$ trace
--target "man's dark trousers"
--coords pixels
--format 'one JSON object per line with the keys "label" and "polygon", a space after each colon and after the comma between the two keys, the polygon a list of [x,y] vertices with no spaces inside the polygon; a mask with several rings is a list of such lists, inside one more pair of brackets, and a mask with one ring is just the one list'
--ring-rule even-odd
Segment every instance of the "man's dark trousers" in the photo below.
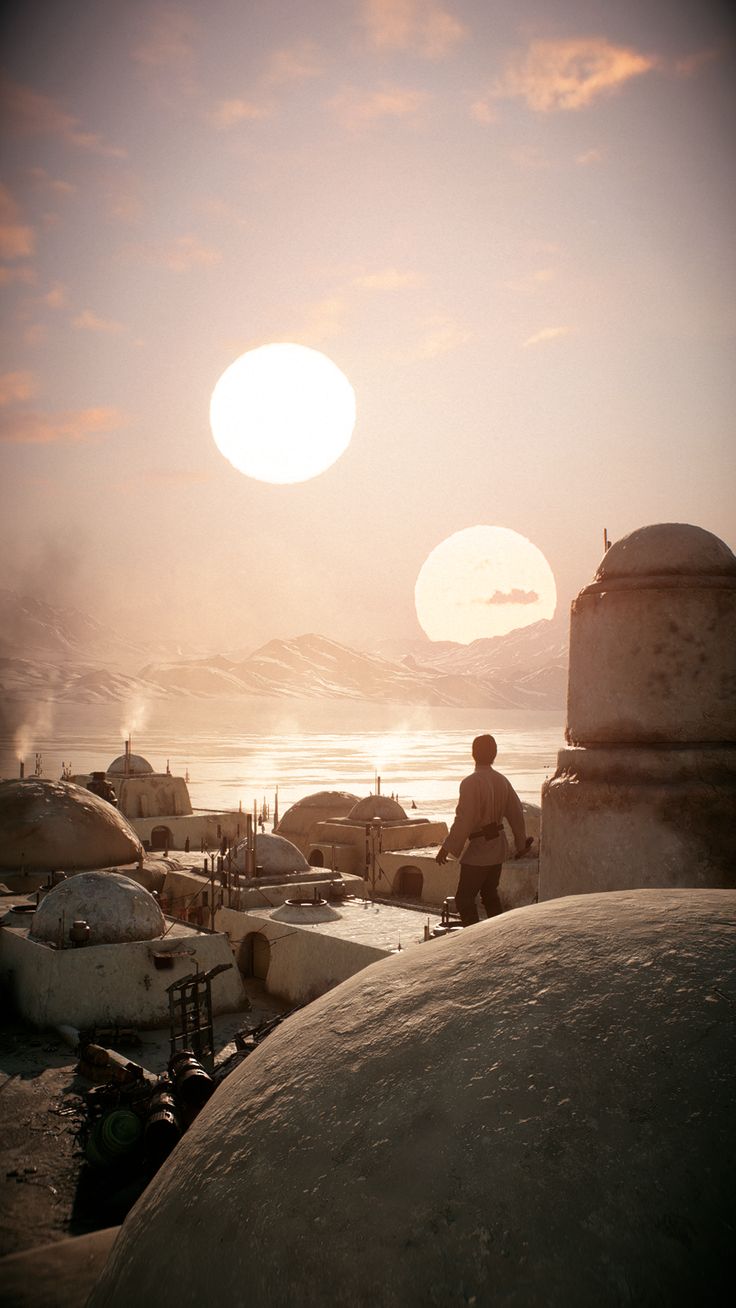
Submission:
{"label": "man's dark trousers", "polygon": [[477,866],[461,862],[460,876],[455,897],[456,905],[463,927],[479,922],[476,900],[479,893],[488,917],[499,915],[502,911],[498,893],[498,885],[503,865],[485,866]]}

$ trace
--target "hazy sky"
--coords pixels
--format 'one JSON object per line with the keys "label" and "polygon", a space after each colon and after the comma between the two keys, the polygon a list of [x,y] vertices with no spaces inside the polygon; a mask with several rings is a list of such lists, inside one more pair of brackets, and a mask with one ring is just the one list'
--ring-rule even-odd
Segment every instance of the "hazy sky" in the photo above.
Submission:
{"label": "hazy sky", "polygon": [[[387,635],[418,636],[413,587],[424,559],[446,536],[477,524],[510,528],[530,538],[550,560],[563,607],[598,566],[604,525],[613,539],[650,521],[687,521],[709,528],[734,546],[734,34],[724,6],[692,0],[213,0],[206,4],[25,0],[5,6],[0,240],[4,352],[0,390],[0,543],[3,583],[92,610],[120,626],[133,620],[157,633],[231,647],[314,630],[351,643]],[[244,478],[216,450],[208,425],[209,396],[222,371],[245,349],[273,341],[297,341],[327,352],[357,392],[357,423],[350,448],[329,471],[308,483],[275,487]]]}

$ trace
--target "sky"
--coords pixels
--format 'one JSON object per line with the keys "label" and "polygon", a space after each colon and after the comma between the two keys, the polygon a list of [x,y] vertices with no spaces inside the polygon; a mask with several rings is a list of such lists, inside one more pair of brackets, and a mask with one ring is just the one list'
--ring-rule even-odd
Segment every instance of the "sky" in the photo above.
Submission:
{"label": "sky", "polygon": [[[448,536],[479,524],[517,531],[543,552],[553,569],[561,612],[596,572],[604,542],[655,521],[694,522],[734,544],[734,29],[727,6],[700,0],[209,0],[208,5],[102,0],[12,1],[4,7],[0,229],[3,360],[0,382],[0,585],[89,611],[122,631],[228,650],[313,631],[350,644],[420,636],[413,591],[425,558]],[[331,468],[308,482],[275,486],[243,476],[220,454],[209,431],[209,398],[220,375],[243,351],[272,342],[302,343],[327,353],[355,388],[357,417],[351,444]]]}

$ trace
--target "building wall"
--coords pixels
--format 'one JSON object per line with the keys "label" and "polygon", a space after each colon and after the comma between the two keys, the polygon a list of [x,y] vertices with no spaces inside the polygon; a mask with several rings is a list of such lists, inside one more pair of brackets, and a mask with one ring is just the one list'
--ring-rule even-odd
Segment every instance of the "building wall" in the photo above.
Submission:
{"label": "building wall", "polygon": [[[164,1025],[169,1020],[169,999],[165,987],[196,970],[208,970],[220,963],[234,961],[226,938],[220,934],[189,933],[150,941],[57,950],[32,940],[25,929],[1,927],[0,932],[0,978],[22,1018],[41,1029],[61,1023],[83,1028],[99,1025],[123,1024],[144,1027]],[[213,1012],[237,1011],[245,1002],[243,983],[236,965],[212,980]],[[174,957],[173,966],[160,969],[154,961],[154,953],[171,953]]]}
{"label": "building wall", "polygon": [[[413,902],[421,902],[433,907],[441,907],[447,897],[455,895],[461,866],[454,860],[440,866],[430,854],[409,851],[401,852],[384,851],[377,857],[378,873],[374,892],[377,896],[403,898]],[[511,860],[504,864],[499,885],[499,896],[504,911],[535,902],[537,897],[539,880],[539,859]],[[422,873],[422,886],[419,896],[404,890],[401,873],[403,869]]]}
{"label": "building wall", "polygon": [[272,920],[253,911],[243,912],[224,908],[217,911],[216,928],[227,933],[237,959],[239,944],[252,934],[266,937],[270,946],[270,959],[264,984],[268,992],[296,1005],[309,1002],[378,959],[386,956],[391,951],[320,933],[308,928]]}

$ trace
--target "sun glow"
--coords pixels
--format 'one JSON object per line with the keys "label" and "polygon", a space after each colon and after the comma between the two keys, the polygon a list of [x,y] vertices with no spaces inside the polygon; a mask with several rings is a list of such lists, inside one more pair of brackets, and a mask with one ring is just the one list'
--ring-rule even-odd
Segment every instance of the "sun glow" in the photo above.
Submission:
{"label": "sun glow", "polygon": [[493,526],[475,526],[456,533],[445,540],[430,553],[420,571],[415,588],[416,613],[420,624],[430,640],[448,640],[466,644],[478,638],[498,636],[553,616],[556,606],[556,585],[552,571],[543,553],[527,538],[510,529]]}
{"label": "sun glow", "polygon": [[339,368],[322,353],[299,344],[268,344],[243,354],[226,369],[213,390],[210,407],[210,423],[216,446],[237,470],[255,479],[278,484],[296,483],[315,477],[331,466],[349,445],[355,421],[356,407],[354,389]]}

